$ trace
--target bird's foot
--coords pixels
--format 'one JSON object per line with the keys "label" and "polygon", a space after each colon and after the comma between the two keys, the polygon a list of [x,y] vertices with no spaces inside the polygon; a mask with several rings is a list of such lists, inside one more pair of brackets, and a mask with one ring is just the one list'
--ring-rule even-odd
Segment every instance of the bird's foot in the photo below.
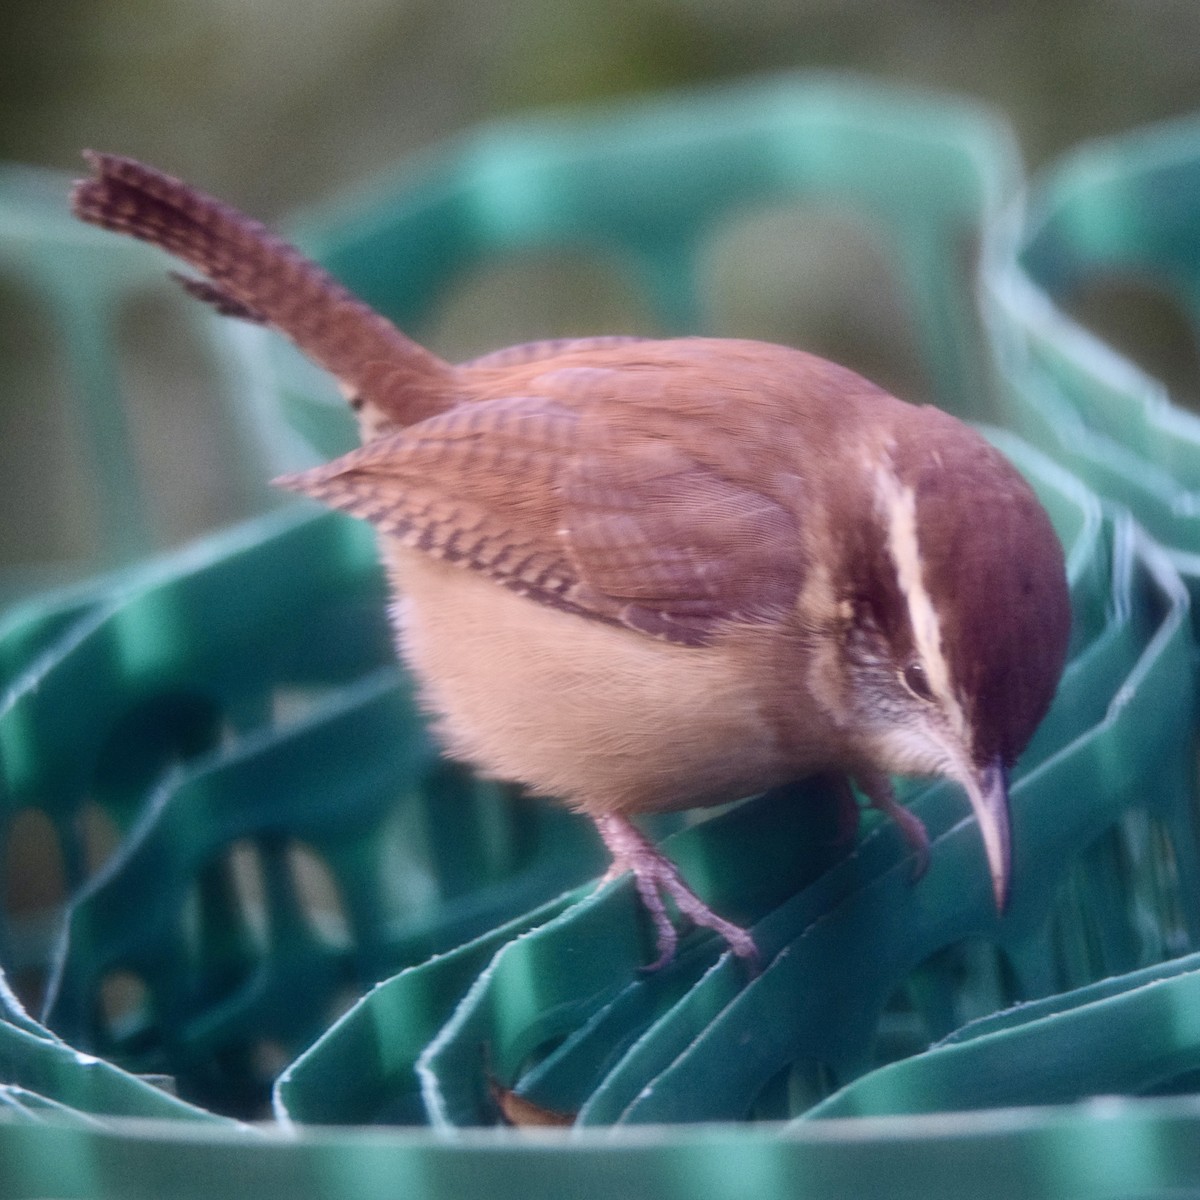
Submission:
{"label": "bird's foot", "polygon": [[735,955],[757,965],[758,951],[751,934],[713,912],[685,883],[676,866],[667,858],[626,818],[614,814],[594,818],[601,836],[614,861],[604,877],[608,881],[628,871],[633,872],[638,893],[654,924],[659,957],[645,969],[651,971],[661,969],[673,959],[677,947],[679,935],[666,908],[666,897],[671,900],[680,914],[696,925],[714,930],[723,938]]}
{"label": "bird's foot", "polygon": [[914,856],[912,878],[914,882],[922,877],[928,868],[931,856],[929,837],[923,822],[914,814],[898,802],[889,781],[881,776],[857,776],[856,781],[867,797],[871,805],[895,821]]}

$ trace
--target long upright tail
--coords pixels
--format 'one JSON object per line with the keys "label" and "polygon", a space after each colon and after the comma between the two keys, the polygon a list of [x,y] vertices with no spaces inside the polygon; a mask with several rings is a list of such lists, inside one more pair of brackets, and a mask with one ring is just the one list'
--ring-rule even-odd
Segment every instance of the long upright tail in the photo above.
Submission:
{"label": "long upright tail", "polygon": [[406,336],[386,319],[352,295],[325,271],[258,222],[181,181],[130,158],[88,151],[83,154],[95,174],[76,183],[71,197],[75,214],[87,222],[141,239],[170,252],[200,271],[205,279],[180,277],[180,282],[192,294],[226,314],[271,325],[288,337],[308,356],[336,376],[350,394],[367,394],[403,424],[446,406],[437,395],[452,368]]}

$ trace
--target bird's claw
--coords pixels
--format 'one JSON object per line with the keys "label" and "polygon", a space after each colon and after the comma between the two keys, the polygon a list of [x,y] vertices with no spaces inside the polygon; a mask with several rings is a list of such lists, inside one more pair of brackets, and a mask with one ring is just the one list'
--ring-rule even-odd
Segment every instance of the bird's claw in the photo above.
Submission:
{"label": "bird's claw", "polygon": [[643,969],[649,972],[659,970],[673,960],[678,945],[679,935],[667,909],[666,897],[672,901],[680,915],[696,925],[713,930],[724,940],[734,954],[757,968],[759,960],[758,949],[750,933],[712,911],[686,884],[675,865],[659,851],[625,817],[607,815],[596,819],[597,828],[614,859],[605,880],[629,871],[633,873],[638,894],[655,927],[658,957]]}

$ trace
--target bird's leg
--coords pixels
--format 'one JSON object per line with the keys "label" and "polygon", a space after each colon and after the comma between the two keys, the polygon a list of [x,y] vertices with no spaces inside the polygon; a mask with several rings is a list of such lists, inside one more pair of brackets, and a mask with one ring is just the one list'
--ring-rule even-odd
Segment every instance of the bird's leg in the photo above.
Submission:
{"label": "bird's leg", "polygon": [[678,934],[666,909],[665,896],[673,901],[680,914],[700,926],[712,929],[722,937],[737,956],[756,962],[759,953],[752,937],[747,931],[717,915],[701,901],[683,880],[676,866],[667,858],[625,817],[612,814],[593,817],[601,837],[613,858],[612,864],[604,877],[606,881],[628,871],[633,873],[639,895],[655,926],[659,957],[646,969],[656,970],[668,964],[674,956],[678,941]]}
{"label": "bird's leg", "polygon": [[914,856],[912,878],[915,882],[926,872],[930,861],[930,841],[923,822],[914,814],[898,802],[890,782],[885,775],[873,773],[857,773],[854,780],[867,797],[871,805],[895,821]]}
{"label": "bird's leg", "polygon": [[831,844],[839,849],[854,844],[860,820],[859,803],[853,789],[850,778],[845,773],[830,773],[822,777],[832,793],[836,809],[835,820],[836,827]]}

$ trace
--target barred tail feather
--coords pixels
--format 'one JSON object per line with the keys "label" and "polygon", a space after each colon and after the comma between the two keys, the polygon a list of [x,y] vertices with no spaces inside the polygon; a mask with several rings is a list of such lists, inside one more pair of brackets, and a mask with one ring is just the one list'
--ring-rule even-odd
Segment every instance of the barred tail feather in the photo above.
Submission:
{"label": "barred tail feather", "polygon": [[[328,273],[260,223],[175,178],[127,157],[87,151],[84,155],[94,175],[76,182],[72,195],[73,211],[84,221],[143,240],[168,251],[199,271],[206,278],[180,280],[188,292],[228,315],[270,324],[340,380],[347,392],[358,393],[390,372],[398,381],[426,379],[418,394],[437,390],[428,386],[452,369],[350,293]],[[428,394],[407,412],[401,387],[389,405],[387,397],[371,397],[403,424],[427,414]]]}

